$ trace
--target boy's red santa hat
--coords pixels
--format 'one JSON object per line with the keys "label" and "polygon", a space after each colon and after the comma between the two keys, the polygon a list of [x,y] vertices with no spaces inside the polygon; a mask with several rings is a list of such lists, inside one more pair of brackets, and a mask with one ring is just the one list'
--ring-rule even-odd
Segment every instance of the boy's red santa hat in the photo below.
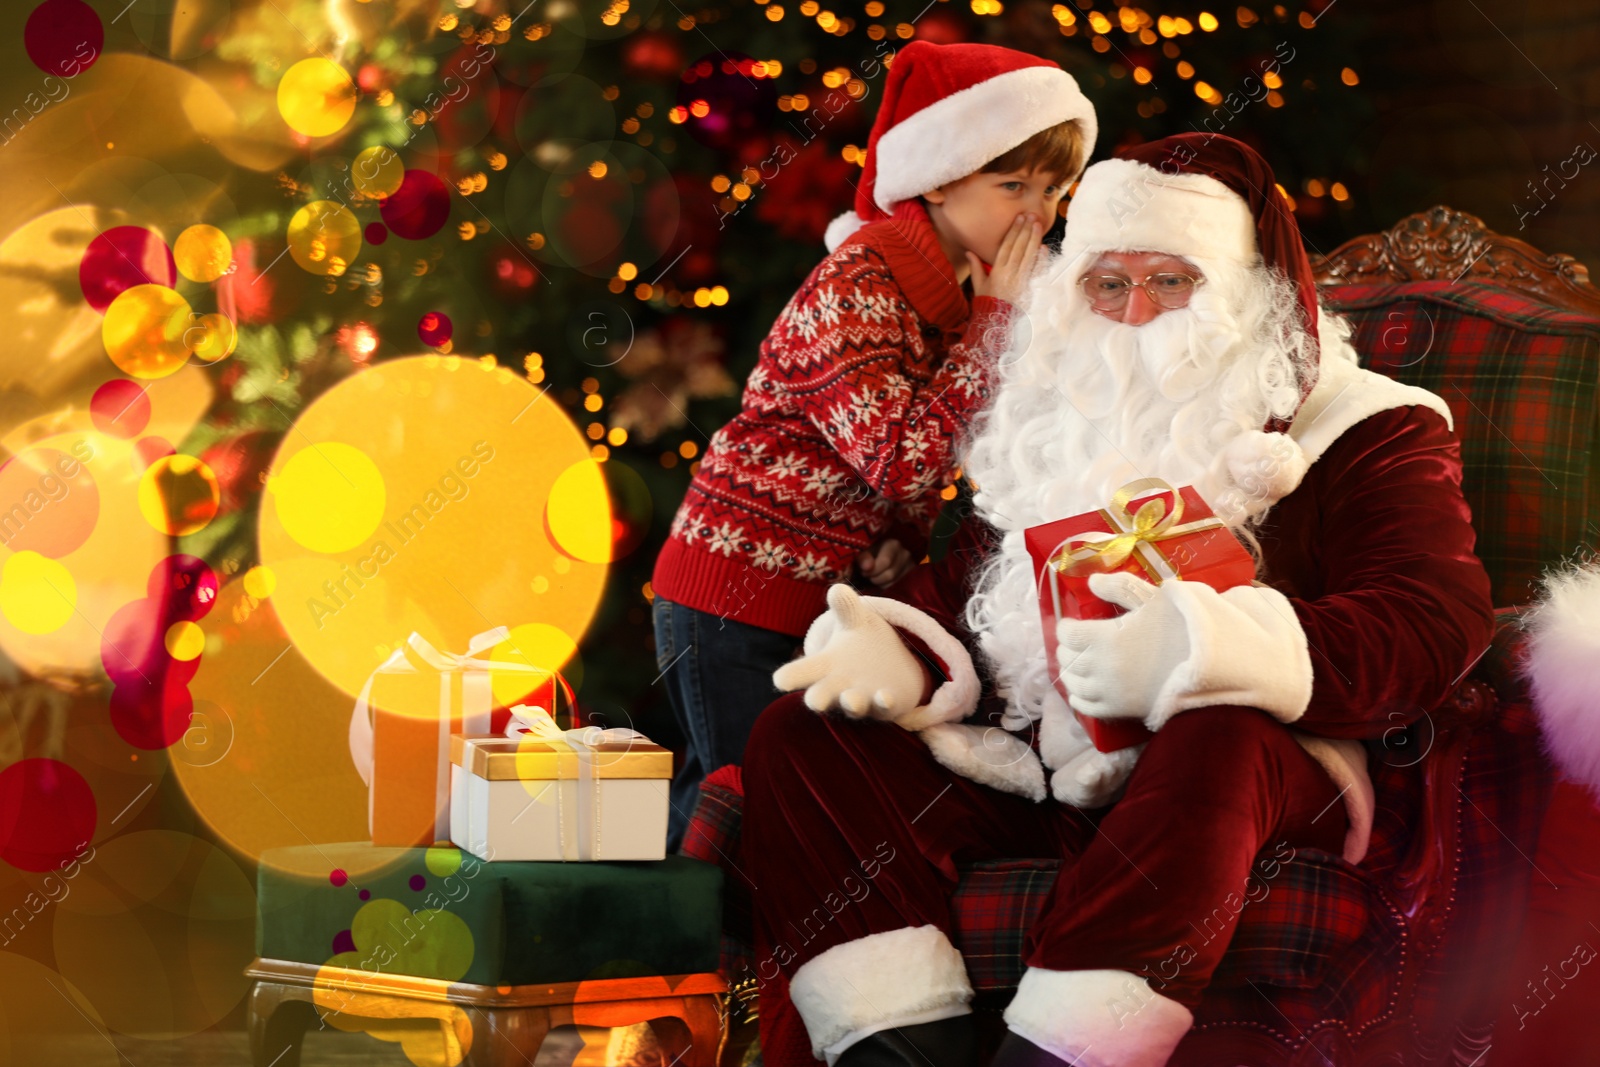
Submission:
{"label": "boy's red santa hat", "polygon": [[1079,124],[1085,161],[1098,134],[1094,109],[1071,75],[1049,60],[1001,47],[982,44],[935,44],[916,40],[896,52],[884,88],[884,94],[867,145],[866,160],[855,198],[855,210],[833,220],[824,237],[830,252],[863,225],[888,217],[896,203],[912,198],[969,175],[1041,131],[1069,120]]}
{"label": "boy's red santa hat", "polygon": [[[1248,145],[1227,136],[1187,133],[1129,147],[1086,171],[1070,202],[1062,254],[1082,260],[1105,251],[1156,252],[1198,261],[1225,259],[1247,267],[1262,263],[1282,274],[1297,288],[1304,328],[1312,342],[1295,366],[1302,403],[1318,380],[1318,315],[1316,282],[1297,224],[1266,160]],[[1274,419],[1266,428],[1270,433],[1286,430],[1289,421]]]}

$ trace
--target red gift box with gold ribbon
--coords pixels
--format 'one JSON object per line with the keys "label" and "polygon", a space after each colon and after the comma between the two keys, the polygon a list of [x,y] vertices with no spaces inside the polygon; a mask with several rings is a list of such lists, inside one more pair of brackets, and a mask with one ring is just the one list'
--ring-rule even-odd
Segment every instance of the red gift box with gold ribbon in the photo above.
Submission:
{"label": "red gift box with gold ribbon", "polygon": [[[1200,581],[1219,591],[1253,581],[1256,564],[1246,549],[1191,486],[1175,488],[1157,477],[1131,481],[1115,492],[1109,507],[1028,528],[1024,540],[1034,565],[1050,674],[1064,700],[1070,695],[1062,682],[1056,652],[1056,622],[1061,619],[1112,619],[1125,610],[1098,598],[1088,588],[1089,577],[1096,573],[1130,572],[1156,584],[1173,580]],[[1108,752],[1142,743],[1154,735],[1137,719],[1096,719],[1074,712],[1098,750]]]}

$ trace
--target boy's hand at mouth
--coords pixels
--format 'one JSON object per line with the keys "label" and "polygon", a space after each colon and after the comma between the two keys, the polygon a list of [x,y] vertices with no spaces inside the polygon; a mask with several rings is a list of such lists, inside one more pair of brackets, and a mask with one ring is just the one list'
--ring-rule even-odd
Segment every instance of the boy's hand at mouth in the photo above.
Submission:
{"label": "boy's hand at mouth", "polygon": [[966,255],[971,267],[971,279],[974,296],[988,296],[1014,304],[1021,294],[1042,247],[1043,223],[1036,215],[1030,212],[1018,215],[1002,241],[993,266],[985,274],[981,257],[968,250]]}

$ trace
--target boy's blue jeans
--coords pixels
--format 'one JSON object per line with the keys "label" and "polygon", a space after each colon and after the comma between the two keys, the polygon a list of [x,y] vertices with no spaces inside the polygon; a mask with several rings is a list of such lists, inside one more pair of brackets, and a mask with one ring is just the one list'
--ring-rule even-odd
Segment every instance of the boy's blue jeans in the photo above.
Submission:
{"label": "boy's blue jeans", "polygon": [[780,693],[772,683],[772,672],[791,659],[803,639],[688,608],[657,596],[652,607],[658,669],[686,744],[684,761],[670,785],[668,853],[678,850],[698,799],[698,787],[706,775],[726,764],[742,762],[745,745],[757,717]]}

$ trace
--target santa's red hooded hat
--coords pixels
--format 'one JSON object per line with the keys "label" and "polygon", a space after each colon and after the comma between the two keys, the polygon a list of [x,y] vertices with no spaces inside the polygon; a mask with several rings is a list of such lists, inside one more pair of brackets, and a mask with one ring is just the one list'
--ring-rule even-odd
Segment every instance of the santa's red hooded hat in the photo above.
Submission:
{"label": "santa's red hooded hat", "polygon": [[[1116,157],[1087,169],[1070,203],[1063,248],[1077,252],[1114,250],[1156,252],[1196,259],[1227,259],[1247,267],[1264,262],[1297,286],[1303,324],[1312,342],[1295,366],[1302,403],[1317,383],[1318,320],[1316,284],[1298,227],[1269,165],[1256,151],[1240,141],[1221,135],[1186,133],[1119,150]],[[1274,419],[1265,429],[1278,432],[1287,428],[1288,420]]]}
{"label": "santa's red hooded hat", "polygon": [[895,204],[972,174],[1041,131],[1069,120],[1078,123],[1086,161],[1098,134],[1094,109],[1071,75],[1049,60],[1001,47],[983,44],[936,44],[914,40],[894,55],[875,122],[868,139],[864,166],[855,199],[855,210],[833,220],[824,238],[831,252],[863,225],[888,217]]}

